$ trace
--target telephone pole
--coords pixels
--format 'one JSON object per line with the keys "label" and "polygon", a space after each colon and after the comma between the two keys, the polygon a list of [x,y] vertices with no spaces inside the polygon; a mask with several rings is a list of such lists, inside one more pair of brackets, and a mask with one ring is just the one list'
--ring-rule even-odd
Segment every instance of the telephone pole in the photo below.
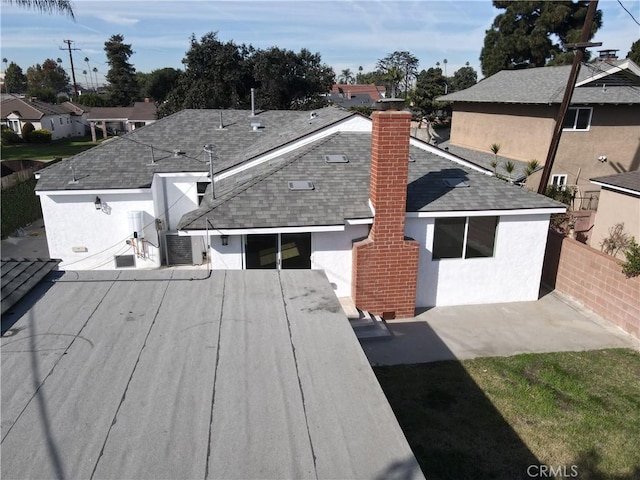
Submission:
{"label": "telephone pole", "polygon": [[[72,40],[63,40],[63,42],[67,44],[70,59],[73,84],[74,91],[76,98],[78,95],[78,90],[75,75],[73,60],[72,54],[72,50],[80,50],[77,48],[71,48]],[[64,48],[60,47],[60,50],[64,50]]]}
{"label": "telephone pole", "polygon": [[591,29],[597,6],[599,0],[590,0],[585,20],[581,33],[580,42],[573,44],[567,44],[566,47],[575,49],[574,58],[561,105],[557,116],[551,141],[547,156],[538,188],[538,193],[545,194],[547,186],[557,152],[567,111],[573,94],[581,63],[583,59],[585,49],[589,47],[603,45],[599,42],[588,42],[591,33]]}

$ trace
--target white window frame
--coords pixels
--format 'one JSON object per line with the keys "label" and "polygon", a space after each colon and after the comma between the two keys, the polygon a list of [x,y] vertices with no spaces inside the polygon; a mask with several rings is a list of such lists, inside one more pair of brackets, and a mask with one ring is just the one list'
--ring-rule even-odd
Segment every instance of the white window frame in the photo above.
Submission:
{"label": "white window frame", "polygon": [[[576,111],[575,116],[573,124],[573,127],[563,127],[563,131],[571,131],[582,132],[589,131],[591,124],[593,112],[593,107],[569,107],[567,111]],[[580,110],[589,110],[589,115],[588,120],[586,128],[577,128],[577,123]]]}
{"label": "white window frame", "polygon": [[551,185],[555,186],[563,190],[567,187],[568,178],[568,174],[554,174],[551,178]]}
{"label": "white window frame", "polygon": [[11,118],[7,119],[8,127],[12,130],[17,134],[21,134],[21,129],[20,120],[14,119],[9,119]]}
{"label": "white window frame", "polygon": [[[432,261],[466,260],[465,261],[491,258],[495,258],[496,254],[497,236],[498,238],[499,229],[501,221],[501,217],[497,215],[490,217],[495,217],[497,220],[494,232],[494,239],[492,255],[491,256],[477,257],[467,257],[468,241],[468,236],[470,221],[471,218],[477,218],[475,217],[465,217],[465,223],[463,235],[462,250],[460,257],[449,257],[441,258],[433,256],[436,230],[435,232],[435,220],[434,223],[434,234],[431,246],[432,257]],[[442,217],[446,219],[450,217]]]}

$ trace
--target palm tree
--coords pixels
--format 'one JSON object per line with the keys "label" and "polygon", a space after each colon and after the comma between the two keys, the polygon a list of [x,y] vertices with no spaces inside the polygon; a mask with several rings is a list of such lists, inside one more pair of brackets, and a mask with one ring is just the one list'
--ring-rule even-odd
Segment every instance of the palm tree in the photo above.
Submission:
{"label": "palm tree", "polygon": [[357,76],[356,81],[358,83],[360,83],[362,78],[363,67],[361,66],[358,67],[358,72],[359,72]]}
{"label": "palm tree", "polygon": [[28,8],[32,8],[42,13],[56,13],[65,14],[75,21],[75,18],[72,6],[72,2],[69,0],[1,0],[5,3],[12,5],[14,4],[21,7]]}
{"label": "palm tree", "polygon": [[507,171],[508,175],[509,182],[512,182],[512,178],[511,175],[513,171],[515,168],[515,163],[510,160],[505,162],[505,170]]}
{"label": "palm tree", "polygon": [[494,159],[491,163],[492,168],[494,169],[494,175],[498,174],[497,173],[498,155],[498,153],[501,147],[500,144],[494,143],[490,146],[490,150],[494,153]]}
{"label": "palm tree", "polygon": [[83,70],[82,72],[85,78],[85,83],[87,87],[88,90],[89,88],[89,84],[87,80],[87,72],[88,74],[87,70]]}
{"label": "palm tree", "polygon": [[348,68],[341,71],[341,75],[337,78],[339,83],[348,84],[352,84],[354,80],[353,74],[349,68]]}
{"label": "palm tree", "polygon": [[447,66],[448,60],[446,58],[443,60],[444,68],[444,75],[446,78],[447,72],[446,70]]}
{"label": "palm tree", "polygon": [[[87,68],[90,73],[91,71],[91,69],[89,63],[89,59],[90,58],[86,57],[84,58],[84,62],[86,62],[88,68]],[[92,79],[90,74],[89,73],[89,78],[91,81],[91,86],[93,89],[93,79]],[[87,85],[87,88],[89,88],[89,85]],[[82,72],[85,73],[86,75],[86,72]]]}
{"label": "palm tree", "polygon": [[91,70],[94,72],[95,78],[95,89],[97,93],[98,85],[98,80],[97,75],[98,71],[97,67],[95,67]]}

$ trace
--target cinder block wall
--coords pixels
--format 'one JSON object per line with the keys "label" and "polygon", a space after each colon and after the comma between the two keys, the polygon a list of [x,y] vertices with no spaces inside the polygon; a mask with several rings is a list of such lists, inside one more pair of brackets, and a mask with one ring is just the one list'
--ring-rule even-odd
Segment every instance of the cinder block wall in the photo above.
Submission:
{"label": "cinder block wall", "polygon": [[621,261],[570,238],[565,238],[554,232],[549,232],[543,275],[544,282],[581,303],[598,315],[622,328],[636,337],[640,339],[640,277],[628,278],[622,273]]}

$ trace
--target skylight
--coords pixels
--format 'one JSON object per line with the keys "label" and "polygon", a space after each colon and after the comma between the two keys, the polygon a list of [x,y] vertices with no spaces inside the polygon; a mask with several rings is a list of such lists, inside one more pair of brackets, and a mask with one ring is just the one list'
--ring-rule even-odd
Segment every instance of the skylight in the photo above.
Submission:
{"label": "skylight", "polygon": [[309,190],[313,190],[315,188],[313,182],[309,181],[288,181],[288,188],[293,191]]}
{"label": "skylight", "polygon": [[348,158],[344,155],[337,155],[333,154],[335,155],[324,155],[325,162],[328,163],[347,163],[349,162]]}
{"label": "skylight", "polygon": [[443,178],[442,180],[445,185],[450,188],[464,188],[469,187],[469,184],[464,178],[460,177],[453,177],[449,178]]}

